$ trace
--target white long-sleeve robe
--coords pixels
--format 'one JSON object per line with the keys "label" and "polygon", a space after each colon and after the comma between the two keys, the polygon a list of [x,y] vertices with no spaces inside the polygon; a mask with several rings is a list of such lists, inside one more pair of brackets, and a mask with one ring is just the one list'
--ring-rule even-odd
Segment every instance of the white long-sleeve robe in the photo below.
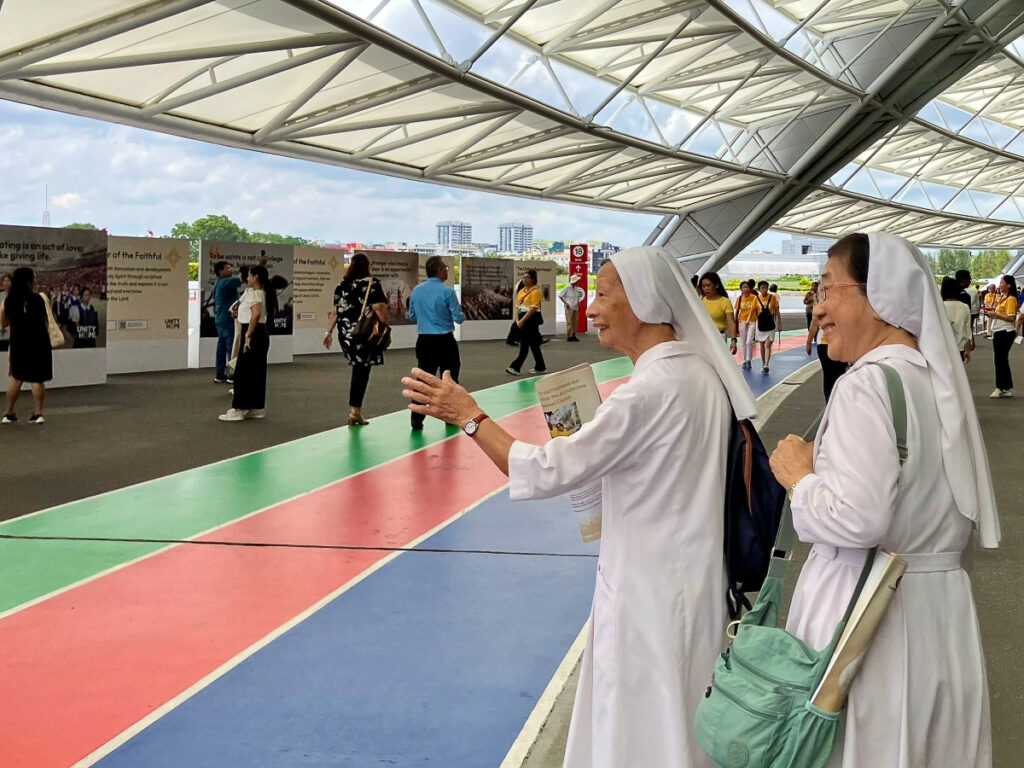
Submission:
{"label": "white long-sleeve robe", "polygon": [[544,498],[564,493],[598,477],[602,478],[602,537],[589,637],[585,649],[564,764],[568,768],[693,768],[710,765],[693,741],[692,730],[696,708],[710,679],[715,657],[723,649],[725,621],[723,539],[724,478],[731,406],[718,374],[682,341],[661,343],[638,358],[630,381],[620,386],[599,408],[596,418],[573,436],[556,438],[541,447],[515,442],[509,457],[510,494],[513,499]]}
{"label": "white long-sleeve robe", "polygon": [[[815,545],[800,575],[788,621],[788,630],[818,649],[826,646],[848,603],[860,573],[866,549],[876,545],[897,554],[911,554],[911,566],[941,569],[906,573],[852,687],[844,719],[844,730],[829,768],[846,768],[990,768],[992,762],[988,692],[980,635],[969,577],[955,562],[969,543],[972,524],[958,512],[942,465],[940,423],[924,356],[907,346],[886,345],[867,353],[837,382],[815,442],[814,471],[795,486],[792,505],[794,525],[801,540]],[[888,397],[882,370],[874,362],[884,362],[899,371],[908,401],[908,458],[900,471]]]}

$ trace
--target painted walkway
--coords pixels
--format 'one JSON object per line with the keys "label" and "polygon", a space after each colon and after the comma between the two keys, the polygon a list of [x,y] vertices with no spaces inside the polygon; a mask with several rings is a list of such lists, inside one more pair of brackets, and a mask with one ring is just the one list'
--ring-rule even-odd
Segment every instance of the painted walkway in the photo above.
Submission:
{"label": "painted walkway", "polygon": [[[366,430],[337,429],[277,447],[0,523],[0,767],[175,766],[436,765],[473,768],[499,765],[588,616],[597,546],[582,544],[565,501],[511,504],[504,478],[460,432],[431,421],[422,433],[410,433],[405,412],[379,418]],[[482,407],[518,437],[539,442],[546,437],[531,380],[519,380],[477,394]],[[753,391],[761,393],[809,360],[801,350],[776,357],[771,374],[747,373]],[[617,360],[594,365],[606,394],[629,374],[629,361]]]}

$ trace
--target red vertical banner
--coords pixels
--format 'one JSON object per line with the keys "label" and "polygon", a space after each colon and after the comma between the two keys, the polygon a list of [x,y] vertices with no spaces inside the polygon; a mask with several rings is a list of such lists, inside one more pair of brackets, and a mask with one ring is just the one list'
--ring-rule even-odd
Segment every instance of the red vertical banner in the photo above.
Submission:
{"label": "red vertical banner", "polygon": [[584,294],[580,304],[577,321],[577,332],[582,333],[587,332],[588,325],[586,315],[589,287],[589,247],[585,244],[572,244],[569,249],[570,257],[569,272],[570,276],[575,274],[581,276],[577,286],[582,289]]}

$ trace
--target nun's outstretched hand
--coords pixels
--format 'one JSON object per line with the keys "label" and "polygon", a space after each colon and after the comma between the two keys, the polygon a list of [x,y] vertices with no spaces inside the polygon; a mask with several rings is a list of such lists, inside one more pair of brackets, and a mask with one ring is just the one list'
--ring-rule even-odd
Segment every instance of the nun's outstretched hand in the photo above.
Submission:
{"label": "nun's outstretched hand", "polygon": [[461,427],[481,413],[481,409],[468,391],[453,380],[448,370],[439,378],[419,368],[413,368],[410,375],[401,379],[404,388],[402,394],[410,400],[409,410],[421,414],[435,417],[447,423]]}

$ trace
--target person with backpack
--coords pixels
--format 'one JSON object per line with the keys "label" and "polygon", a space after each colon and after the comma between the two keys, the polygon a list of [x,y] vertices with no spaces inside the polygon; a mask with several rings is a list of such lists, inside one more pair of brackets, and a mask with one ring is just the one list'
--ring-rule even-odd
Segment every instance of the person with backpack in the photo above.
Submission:
{"label": "person with backpack", "polygon": [[602,478],[602,532],[592,610],[564,763],[567,768],[696,768],[708,765],[691,735],[696,711],[714,661],[724,647],[726,619],[723,513],[731,424],[757,414],[753,397],[713,323],[673,255],[661,247],[637,247],[615,253],[598,271],[595,301],[586,309],[602,345],[622,352],[634,362],[633,374],[599,406],[595,418],[575,433],[538,445],[517,440],[483,412],[472,396],[447,375],[439,379],[415,368],[403,382],[411,410],[460,426],[508,477],[513,500],[552,498]]}
{"label": "person with backpack", "polygon": [[758,292],[755,296],[757,307],[757,329],[755,333],[755,341],[759,343],[762,363],[762,373],[769,373],[773,342],[776,332],[781,331],[781,318],[778,295],[774,293],[769,293],[769,283],[763,280],[758,283]]}
{"label": "person with backpack", "polygon": [[[829,764],[832,768],[883,766],[887,768],[991,768],[992,760],[990,716],[985,664],[970,578],[960,561],[977,529],[981,547],[997,548],[1001,534],[986,452],[972,394],[927,258],[906,240],[892,234],[850,234],[833,245],[820,280],[820,302],[813,311],[829,341],[829,355],[852,366],[837,382],[813,443],[790,434],[770,456],[774,474],[791,497],[792,521],[799,538],[813,547],[801,571],[788,615],[787,630],[817,651],[828,646],[854,592],[865,561],[876,546],[905,560],[909,565],[861,662],[843,714],[844,728]],[[882,365],[895,370],[905,394],[905,461],[900,451],[893,420],[895,410]]]}

